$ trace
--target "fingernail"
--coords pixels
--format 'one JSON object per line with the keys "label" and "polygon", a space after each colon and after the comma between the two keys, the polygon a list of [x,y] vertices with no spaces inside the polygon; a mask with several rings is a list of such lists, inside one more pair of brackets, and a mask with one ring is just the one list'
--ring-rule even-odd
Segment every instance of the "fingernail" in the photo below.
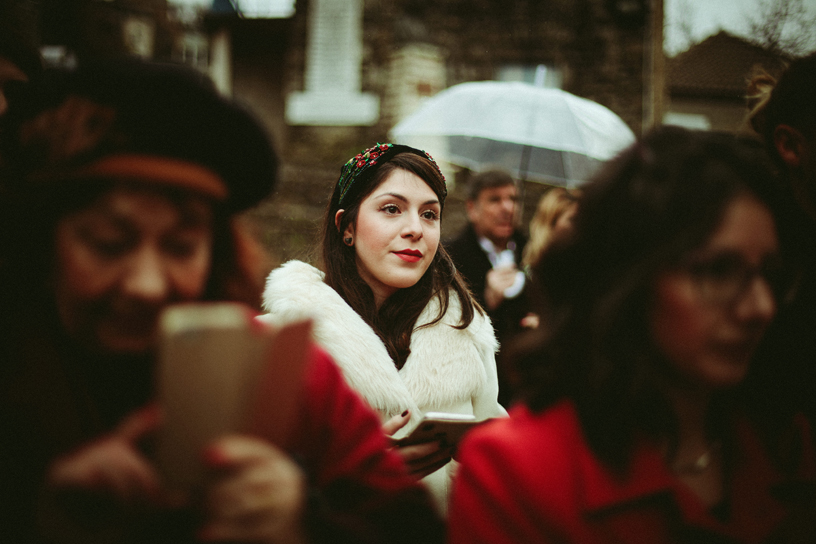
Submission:
{"label": "fingernail", "polygon": [[408,415],[409,411],[410,410],[404,410],[406,411],[402,412],[401,417],[406,417]]}

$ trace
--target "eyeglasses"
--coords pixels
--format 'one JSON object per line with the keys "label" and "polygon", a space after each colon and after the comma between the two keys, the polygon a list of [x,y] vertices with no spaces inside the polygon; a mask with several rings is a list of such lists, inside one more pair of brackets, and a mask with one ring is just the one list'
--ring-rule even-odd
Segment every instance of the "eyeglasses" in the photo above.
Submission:
{"label": "eyeglasses", "polygon": [[798,276],[791,268],[786,266],[777,255],[764,260],[758,267],[748,264],[741,256],[730,253],[722,253],[709,258],[693,259],[680,267],[690,274],[705,299],[716,304],[733,304],[749,289],[756,277],[760,277],[772,291],[775,300],[779,305],[789,302],[795,293],[798,282]]}

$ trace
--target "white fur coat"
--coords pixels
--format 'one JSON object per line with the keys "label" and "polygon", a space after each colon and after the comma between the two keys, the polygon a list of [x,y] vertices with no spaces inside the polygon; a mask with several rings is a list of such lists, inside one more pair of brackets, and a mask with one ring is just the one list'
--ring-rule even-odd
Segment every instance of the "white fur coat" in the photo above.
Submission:
{"label": "white fur coat", "polygon": [[[267,281],[263,304],[269,314],[261,318],[273,323],[282,323],[308,318],[314,319],[314,339],[332,355],[348,381],[385,420],[408,409],[412,410],[411,422],[394,436],[403,436],[424,413],[430,411],[472,414],[481,419],[507,414],[497,401],[498,389],[495,356],[498,345],[489,318],[478,313],[464,331],[453,328],[459,321],[461,309],[457,295],[451,295],[448,310],[442,320],[432,326],[415,330],[412,335],[411,352],[402,369],[397,370],[384,345],[370,326],[330,287],[323,282],[323,273],[309,264],[298,261],[290,261],[272,272]],[[434,298],[417,319],[417,326],[430,322],[438,314],[439,302]],[[447,496],[447,481],[427,481],[444,471],[439,471],[425,479],[437,496]],[[454,463],[449,463],[448,472],[453,470]]]}

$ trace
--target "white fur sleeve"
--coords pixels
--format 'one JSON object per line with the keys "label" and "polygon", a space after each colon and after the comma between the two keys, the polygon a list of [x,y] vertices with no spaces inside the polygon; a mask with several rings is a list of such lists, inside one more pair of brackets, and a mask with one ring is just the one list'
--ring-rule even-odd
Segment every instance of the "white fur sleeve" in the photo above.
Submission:
{"label": "white fur sleeve", "polygon": [[[495,354],[498,348],[498,344],[489,318],[485,315],[480,322],[480,330],[476,333],[479,337],[488,339],[488,341],[476,343],[483,363],[486,377],[485,383],[472,399],[473,412],[477,419],[507,416],[507,411],[498,403],[498,380]],[[474,322],[478,319],[478,315],[474,318]]]}

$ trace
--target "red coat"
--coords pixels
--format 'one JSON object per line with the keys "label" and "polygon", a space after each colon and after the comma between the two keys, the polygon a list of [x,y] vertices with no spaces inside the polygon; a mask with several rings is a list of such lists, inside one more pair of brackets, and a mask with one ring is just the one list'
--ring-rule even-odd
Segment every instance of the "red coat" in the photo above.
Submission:
{"label": "red coat", "polygon": [[[635,449],[630,471],[624,479],[617,479],[596,457],[585,442],[574,406],[569,402],[563,402],[537,415],[524,406],[513,409],[510,419],[490,423],[474,431],[461,446],[459,454],[461,465],[453,490],[449,516],[449,542],[453,544],[552,543],[665,543],[730,542],[759,543],[792,521],[792,513],[805,511],[805,524],[813,528],[814,455],[806,429],[799,444],[805,446],[793,478],[786,478],[771,464],[754,432],[745,422],[738,424],[735,471],[729,493],[731,516],[726,524],[710,515],[694,493],[668,470],[658,448],[642,444]],[[811,532],[800,542],[813,542]]]}
{"label": "red coat", "polygon": [[[435,543],[444,540],[444,528],[425,489],[407,471],[400,456],[388,447],[379,418],[345,382],[339,370],[324,351],[314,346],[310,353],[295,433],[286,449],[303,468],[308,478],[309,496],[303,523],[311,542],[342,543]],[[40,543],[35,516],[38,491],[46,466],[58,455],[75,449],[110,430],[102,421],[110,420],[113,426],[134,406],[122,395],[115,395],[116,406],[107,410],[88,393],[91,389],[47,343],[41,342],[32,349],[21,353],[28,354],[13,380],[0,381],[0,521],[0,541],[18,544]],[[159,516],[135,520],[133,529],[126,530],[128,543],[177,544],[192,541],[193,531],[185,528],[188,520],[184,515],[167,518]],[[150,394],[150,368],[139,364],[136,375],[145,378],[145,396]]]}
{"label": "red coat", "polygon": [[323,349],[314,347],[311,367],[308,371],[300,416],[301,422],[294,443],[286,449],[304,466],[310,479],[312,499],[305,524],[311,542],[350,543],[416,543],[431,544],[443,541],[444,529],[426,489],[413,477],[408,474],[401,457],[387,446],[387,440],[381,429],[380,418],[344,380],[338,368]]}

